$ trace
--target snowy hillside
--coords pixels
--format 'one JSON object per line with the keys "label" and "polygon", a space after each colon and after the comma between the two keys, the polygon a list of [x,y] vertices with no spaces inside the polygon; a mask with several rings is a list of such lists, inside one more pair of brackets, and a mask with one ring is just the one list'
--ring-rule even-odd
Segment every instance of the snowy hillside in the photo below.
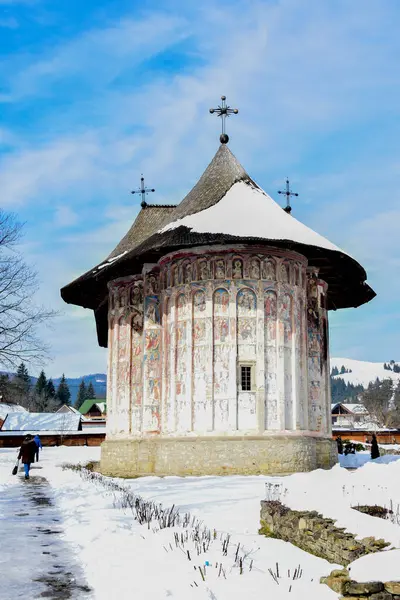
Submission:
{"label": "snowy hillside", "polygon": [[370,382],[374,382],[378,378],[381,380],[390,378],[396,382],[400,380],[400,373],[395,373],[392,371],[384,369],[384,361],[380,362],[369,362],[345,358],[331,358],[330,362],[331,366],[331,369],[335,367],[340,371],[342,366],[351,371],[352,372],[337,375],[336,378],[340,377],[347,383],[351,383],[354,385],[361,385],[366,388]]}

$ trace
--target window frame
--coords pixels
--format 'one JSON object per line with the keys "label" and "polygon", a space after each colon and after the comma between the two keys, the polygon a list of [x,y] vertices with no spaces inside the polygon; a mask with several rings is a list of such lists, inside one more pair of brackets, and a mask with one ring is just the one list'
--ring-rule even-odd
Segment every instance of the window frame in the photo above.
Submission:
{"label": "window frame", "polygon": [[[255,363],[252,361],[240,361],[238,365],[238,389],[239,393],[249,393],[255,391]],[[243,389],[242,384],[243,381],[242,376],[242,368],[250,368],[250,389]]]}

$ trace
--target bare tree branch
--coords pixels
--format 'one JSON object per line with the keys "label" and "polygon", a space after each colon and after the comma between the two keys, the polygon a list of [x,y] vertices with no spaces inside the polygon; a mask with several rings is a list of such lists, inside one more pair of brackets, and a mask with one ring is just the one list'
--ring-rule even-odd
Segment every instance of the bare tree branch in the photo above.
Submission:
{"label": "bare tree branch", "polygon": [[14,368],[20,361],[32,364],[40,364],[48,355],[48,348],[40,338],[39,334],[43,325],[55,316],[56,312],[35,304],[34,297],[38,289],[37,273],[27,265],[18,251],[17,247],[22,235],[22,224],[18,223],[14,215],[0,210],[0,363],[7,368]]}

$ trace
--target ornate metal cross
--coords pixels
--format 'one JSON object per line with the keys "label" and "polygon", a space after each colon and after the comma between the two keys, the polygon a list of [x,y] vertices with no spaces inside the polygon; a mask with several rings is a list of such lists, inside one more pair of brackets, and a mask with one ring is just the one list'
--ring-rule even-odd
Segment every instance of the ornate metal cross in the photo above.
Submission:
{"label": "ornate metal cross", "polygon": [[287,203],[286,207],[284,207],[285,213],[286,211],[289,215],[291,212],[292,208],[290,204],[290,197],[292,196],[296,196],[296,197],[300,194],[292,192],[290,189],[289,179],[287,177],[286,182],[286,190],[284,191],[278,191],[279,194],[283,194],[286,195],[286,199]]}
{"label": "ornate metal cross", "polygon": [[140,193],[142,197],[141,203],[141,207],[144,208],[148,205],[145,199],[146,195],[147,194],[151,192],[155,192],[155,189],[146,188],[144,184],[144,178],[142,174],[141,179],[141,185],[140,189],[130,192],[134,194]]}
{"label": "ornate metal cross", "polygon": [[220,140],[221,144],[227,144],[229,140],[229,136],[225,133],[225,122],[226,118],[233,114],[238,114],[238,109],[233,109],[226,105],[226,96],[221,96],[222,101],[220,106],[219,104],[218,107],[209,109],[210,114],[216,113],[221,118],[222,122],[222,132],[220,136]]}

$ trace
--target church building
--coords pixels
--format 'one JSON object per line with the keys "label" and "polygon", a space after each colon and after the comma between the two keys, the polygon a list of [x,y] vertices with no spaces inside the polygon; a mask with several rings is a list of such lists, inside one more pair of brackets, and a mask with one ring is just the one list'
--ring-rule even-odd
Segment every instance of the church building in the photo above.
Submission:
{"label": "church building", "polygon": [[[293,217],[288,209],[284,210],[252,180],[227,146],[228,136],[223,132],[219,149],[193,189],[177,206],[148,204],[143,186],[142,207],[134,223],[108,258],[61,290],[64,301],[94,310],[99,344],[108,348],[107,434],[101,450],[101,472],[112,476],[287,473],[330,467],[337,461],[336,444],[332,441],[328,323],[328,310],[362,306],[376,295],[366,282],[366,272],[356,260]],[[232,110],[223,103],[219,108],[222,118]]]}

